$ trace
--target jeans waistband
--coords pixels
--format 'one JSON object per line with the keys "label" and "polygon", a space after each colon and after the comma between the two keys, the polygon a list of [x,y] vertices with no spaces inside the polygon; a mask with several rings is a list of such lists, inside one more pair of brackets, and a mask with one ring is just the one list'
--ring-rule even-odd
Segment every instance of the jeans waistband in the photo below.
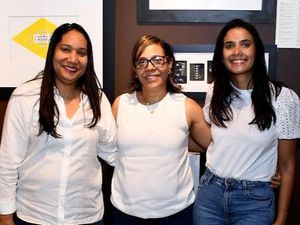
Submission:
{"label": "jeans waistband", "polygon": [[207,180],[214,181],[225,186],[237,186],[246,187],[255,186],[259,184],[264,184],[269,182],[259,181],[255,181],[243,180],[232,178],[223,178],[218,176],[212,172],[207,168],[204,174]]}

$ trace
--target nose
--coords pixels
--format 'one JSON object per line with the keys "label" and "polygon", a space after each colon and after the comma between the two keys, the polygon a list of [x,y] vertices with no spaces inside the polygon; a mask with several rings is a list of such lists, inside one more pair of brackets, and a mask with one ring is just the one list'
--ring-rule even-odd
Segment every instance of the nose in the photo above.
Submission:
{"label": "nose", "polygon": [[149,70],[153,69],[157,69],[156,68],[150,60],[149,60],[147,65],[145,69],[151,69]]}
{"label": "nose", "polygon": [[241,53],[241,47],[238,45],[236,45],[233,50],[234,52],[234,54],[238,54]]}
{"label": "nose", "polygon": [[71,51],[68,57],[68,61],[72,63],[77,63],[78,61],[78,56],[76,52],[77,51]]}

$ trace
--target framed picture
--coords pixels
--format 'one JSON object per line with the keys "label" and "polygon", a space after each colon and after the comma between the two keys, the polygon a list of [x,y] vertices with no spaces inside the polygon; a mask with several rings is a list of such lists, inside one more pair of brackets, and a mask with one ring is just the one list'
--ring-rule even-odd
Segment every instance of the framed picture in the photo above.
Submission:
{"label": "framed picture", "polygon": [[[110,101],[113,101],[114,97],[114,25],[114,16],[115,0],[103,0],[102,3],[96,0],[93,0],[94,4],[90,7],[96,6],[99,12],[96,18],[89,15],[88,13],[81,15],[75,7],[70,9],[75,11],[74,16],[46,16],[44,17],[59,24],[63,22],[77,22],[87,29],[88,32],[92,30],[93,32],[89,33],[93,43],[94,63],[95,69],[99,80],[102,85],[105,92]],[[44,67],[45,56],[41,57],[34,52],[11,40],[9,35],[6,36],[7,41],[3,42],[4,49],[8,51],[6,60],[4,63],[4,74],[12,78],[4,82],[5,76],[2,78],[0,88],[0,100],[7,100],[10,96],[15,87],[30,79]],[[39,16],[24,16],[20,17],[16,16],[12,17],[8,16],[10,23],[2,27],[2,29],[13,26],[17,31],[17,28],[21,30],[19,21],[24,17],[26,17],[28,21],[23,21],[26,26],[31,23],[31,18],[34,22]],[[36,30],[44,32],[45,23],[40,25],[42,28],[37,27],[35,22],[35,30],[25,36],[26,38],[22,37],[21,40],[25,43],[31,43],[32,41],[31,37],[38,33]],[[22,15],[25,14],[36,15],[37,11],[40,10],[39,6],[32,5],[28,5],[26,9],[23,7]],[[55,12],[60,15],[60,11],[57,12],[57,7],[55,8],[48,7],[50,12]],[[22,67],[25,63],[27,67],[33,70],[29,72]],[[73,11],[64,10],[63,12],[67,15],[72,13]],[[5,47],[11,42],[13,43],[14,48]],[[96,19],[99,25],[97,29],[94,29]],[[15,78],[10,74],[21,74]],[[54,3],[46,5],[49,6],[58,6]],[[17,72],[15,71],[20,68],[21,72]],[[99,40],[99,43],[96,42],[92,40]],[[10,7],[14,6],[12,1]],[[50,35],[53,32],[47,31]],[[47,46],[44,42],[42,46]],[[89,20],[84,19],[88,16]],[[12,79],[15,83],[11,82]],[[47,44],[49,42],[47,38]],[[89,23],[92,18],[93,20]]]}
{"label": "framed picture", "polygon": [[[174,45],[175,63],[175,77],[176,81],[183,89],[187,96],[199,101],[202,102],[205,100],[205,94],[207,90],[212,83],[212,76],[211,71],[214,48],[214,45],[208,44],[210,45]],[[264,45],[265,49],[265,57],[269,75],[272,80],[275,80],[276,74],[276,69],[277,49],[276,45]]]}
{"label": "framed picture", "polygon": [[235,18],[240,18],[252,23],[272,23],[275,17],[276,7],[276,0],[200,0],[184,0],[186,1],[178,0],[137,0],[137,20],[139,24],[145,24],[150,23],[154,24],[165,23],[222,23],[227,22]]}

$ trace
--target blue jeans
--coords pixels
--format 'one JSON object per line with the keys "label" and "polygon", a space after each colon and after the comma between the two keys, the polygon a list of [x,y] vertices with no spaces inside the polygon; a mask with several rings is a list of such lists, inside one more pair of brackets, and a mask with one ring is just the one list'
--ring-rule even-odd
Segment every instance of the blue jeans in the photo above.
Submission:
{"label": "blue jeans", "polygon": [[273,224],[275,213],[275,199],[273,190],[268,182],[253,181],[237,180],[229,178],[220,178],[207,169],[205,173],[200,180],[194,205],[194,225],[269,225]]}
{"label": "blue jeans", "polygon": [[193,215],[192,217],[193,209],[193,204],[185,209],[173,215],[161,218],[145,219],[129,215],[121,211],[114,207],[113,206],[113,210],[112,221],[113,219],[112,225],[192,225],[193,223]]}

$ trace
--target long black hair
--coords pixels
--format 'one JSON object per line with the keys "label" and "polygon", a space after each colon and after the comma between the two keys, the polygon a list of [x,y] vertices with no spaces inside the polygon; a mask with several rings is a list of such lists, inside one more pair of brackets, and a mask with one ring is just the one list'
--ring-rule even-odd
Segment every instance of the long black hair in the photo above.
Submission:
{"label": "long black hair", "polygon": [[248,124],[257,124],[258,128],[261,130],[269,129],[272,123],[276,123],[276,115],[272,105],[272,95],[278,96],[281,90],[282,84],[277,82],[271,81],[268,76],[267,71],[264,54],[265,55],[264,46],[256,29],[253,25],[240,19],[234,19],[226,24],[220,32],[217,38],[214,53],[212,65],[212,74],[214,82],[213,97],[212,95],[210,110],[210,117],[213,123],[221,127],[226,127],[224,122],[232,120],[233,115],[230,105],[234,96],[234,92],[231,83],[231,78],[230,73],[223,62],[223,56],[224,38],[228,32],[230,30],[234,28],[242,28],[248,31],[252,35],[255,46],[255,58],[252,70],[252,75],[251,79],[253,86],[251,97],[254,108],[255,118]]}
{"label": "long black hair", "polygon": [[132,51],[131,58],[131,65],[130,72],[131,80],[129,90],[128,92],[130,93],[134,91],[141,91],[142,89],[142,85],[136,75],[135,69],[135,65],[136,61],[140,56],[143,53],[144,49],[150,45],[155,44],[160,45],[164,51],[165,55],[167,56],[169,61],[172,60],[172,66],[169,72],[169,73],[166,86],[168,92],[175,93],[181,92],[181,87],[176,84],[175,79],[174,73],[175,69],[175,59],[172,46],[165,41],[154,35],[147,35],[140,37],[136,42]]}
{"label": "long black hair", "polygon": [[88,60],[86,69],[83,75],[78,79],[77,83],[77,87],[83,91],[88,97],[93,114],[92,120],[87,124],[89,128],[94,127],[97,123],[101,116],[100,104],[101,98],[101,87],[96,75],[94,68],[93,57],[92,44],[89,36],[82,26],[78,24],[74,23],[66,23],[56,28],[52,35],[49,45],[44,69],[37,77],[36,79],[41,78],[42,82],[40,94],[39,121],[40,126],[39,131],[39,135],[43,132],[45,132],[56,138],[62,137],[57,133],[56,129],[59,119],[59,111],[56,103],[54,99],[54,90],[56,73],[53,64],[53,60],[55,49],[58,44],[62,39],[63,35],[73,30],[75,30],[82,34],[85,38],[87,42],[87,56]]}

